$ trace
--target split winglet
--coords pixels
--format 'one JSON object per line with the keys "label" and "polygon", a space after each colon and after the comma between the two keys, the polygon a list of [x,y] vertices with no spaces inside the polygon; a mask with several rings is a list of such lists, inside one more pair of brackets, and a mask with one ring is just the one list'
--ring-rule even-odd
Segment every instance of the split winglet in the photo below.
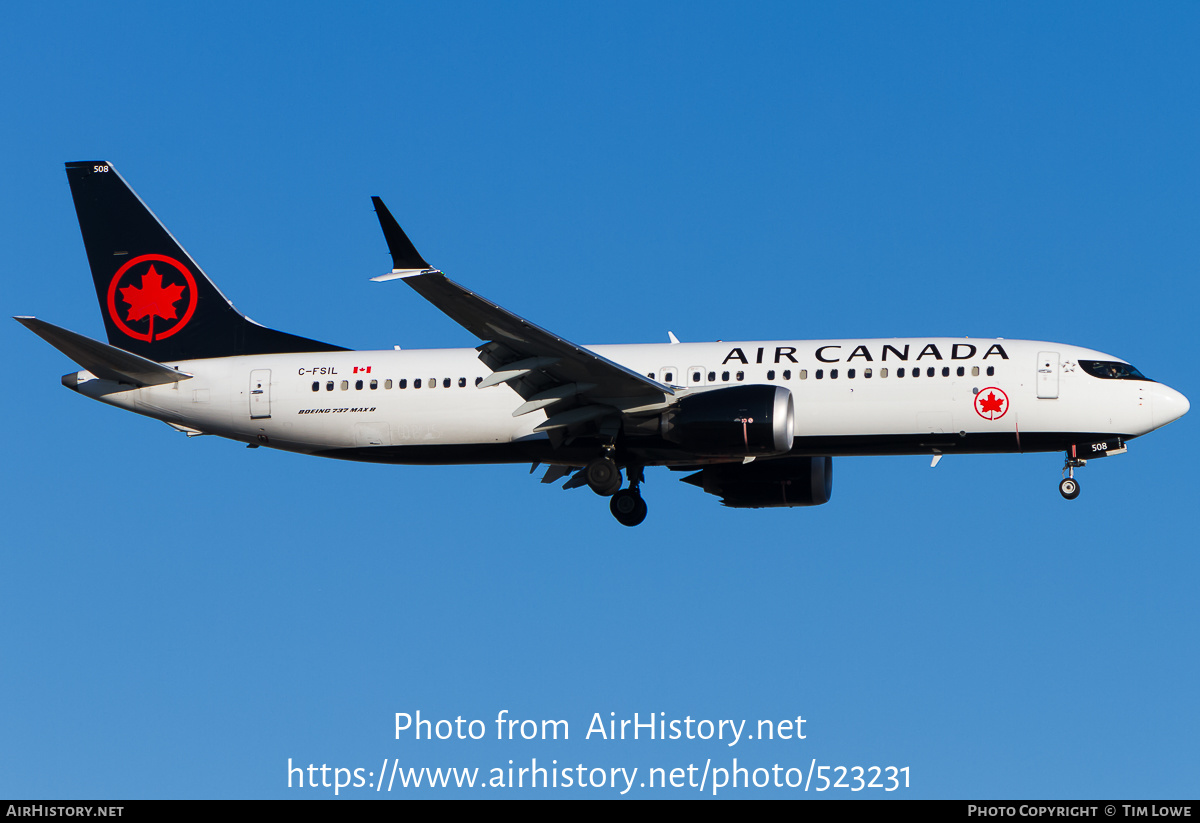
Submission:
{"label": "split winglet", "polygon": [[380,197],[373,196],[372,201],[393,261],[393,268],[391,272],[371,279],[377,282],[399,279],[423,273],[436,271],[424,260],[384,203]]}

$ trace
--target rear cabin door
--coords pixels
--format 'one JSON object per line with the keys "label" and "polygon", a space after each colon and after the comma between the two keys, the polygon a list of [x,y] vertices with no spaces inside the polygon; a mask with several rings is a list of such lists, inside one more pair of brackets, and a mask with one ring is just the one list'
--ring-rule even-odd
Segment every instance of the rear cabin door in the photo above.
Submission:
{"label": "rear cabin door", "polygon": [[1056,399],[1059,395],[1059,352],[1040,352],[1038,356],[1037,379],[1037,397],[1043,399]]}
{"label": "rear cabin door", "polygon": [[267,369],[252,370],[250,380],[249,411],[251,419],[271,418],[270,394],[271,372]]}

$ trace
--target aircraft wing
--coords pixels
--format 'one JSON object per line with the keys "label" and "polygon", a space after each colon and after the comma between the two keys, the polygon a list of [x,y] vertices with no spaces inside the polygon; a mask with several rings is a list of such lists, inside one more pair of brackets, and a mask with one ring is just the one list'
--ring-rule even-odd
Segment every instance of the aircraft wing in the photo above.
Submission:
{"label": "aircraft wing", "polygon": [[447,315],[476,336],[489,342],[479,347],[480,359],[494,372],[478,386],[482,389],[506,382],[528,402],[514,410],[514,416],[545,408],[550,418],[537,428],[542,430],[576,425],[620,413],[664,405],[674,393],[673,389],[550,332],[459,285],[434,268],[416,268],[424,262],[380,200],[373,198],[395,265],[393,272],[373,279],[379,281],[401,279]]}

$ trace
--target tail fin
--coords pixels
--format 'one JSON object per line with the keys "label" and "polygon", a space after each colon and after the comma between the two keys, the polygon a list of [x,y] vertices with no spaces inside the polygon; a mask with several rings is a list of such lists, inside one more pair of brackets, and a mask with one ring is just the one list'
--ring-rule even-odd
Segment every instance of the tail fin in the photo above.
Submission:
{"label": "tail fin", "polygon": [[217,288],[110,164],[105,161],[67,162],[66,169],[110,345],[158,362],[269,353],[339,351],[343,348],[263,327],[241,314]]}

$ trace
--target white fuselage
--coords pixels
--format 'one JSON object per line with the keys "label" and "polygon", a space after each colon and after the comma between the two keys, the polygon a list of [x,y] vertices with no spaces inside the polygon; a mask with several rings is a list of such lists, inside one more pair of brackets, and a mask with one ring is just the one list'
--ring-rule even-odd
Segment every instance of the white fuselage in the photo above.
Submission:
{"label": "white fuselage", "polygon": [[[1074,346],[1037,341],[915,338],[901,339],[690,343],[596,346],[589,350],[676,389],[675,399],[693,392],[747,384],[771,384],[789,388],[796,404],[794,453],[829,455],[987,451],[1035,451],[1060,448],[1075,435],[1137,437],[1169,422],[1187,411],[1187,401],[1177,392],[1152,380],[1102,379],[1079,367],[1079,360],[1120,361],[1112,356]],[[534,430],[553,409],[512,416],[524,400],[505,384],[479,389],[476,384],[491,373],[472,348],[435,350],[356,351],[245,356],[170,363],[193,378],[167,385],[134,388],[79,372],[76,390],[95,399],[171,423],[181,429],[298,452],[402,463],[519,462],[535,456],[552,463],[556,455],[518,447],[543,443],[547,436]],[[696,462],[684,454],[654,463]],[[487,447],[486,451],[455,450],[466,446]]]}

